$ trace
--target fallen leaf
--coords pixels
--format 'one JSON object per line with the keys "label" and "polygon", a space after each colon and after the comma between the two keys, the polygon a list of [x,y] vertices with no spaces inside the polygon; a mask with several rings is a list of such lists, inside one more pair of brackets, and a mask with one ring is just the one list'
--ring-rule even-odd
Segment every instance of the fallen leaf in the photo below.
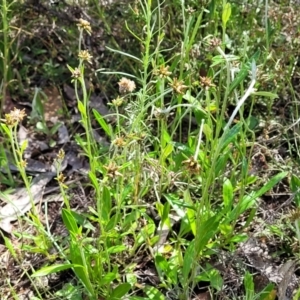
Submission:
{"label": "fallen leaf", "polygon": [[11,233],[13,228],[11,222],[17,220],[19,216],[23,215],[32,208],[32,203],[37,204],[42,200],[43,196],[44,189],[46,185],[55,175],[55,173],[49,173],[42,174],[35,177],[32,182],[30,190],[32,197],[32,202],[28,193],[26,188],[18,188],[14,194],[5,195],[2,193],[0,193],[0,199],[7,203],[0,210],[0,228],[9,233]]}

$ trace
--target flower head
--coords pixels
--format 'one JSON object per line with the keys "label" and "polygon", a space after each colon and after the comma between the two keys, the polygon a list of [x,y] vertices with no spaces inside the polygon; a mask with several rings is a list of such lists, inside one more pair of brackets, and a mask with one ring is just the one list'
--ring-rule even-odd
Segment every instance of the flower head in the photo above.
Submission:
{"label": "flower head", "polygon": [[72,76],[74,80],[75,78],[75,80],[80,78],[81,74],[81,72],[79,68],[75,68],[72,72]]}
{"label": "flower head", "polygon": [[91,35],[91,31],[92,31],[90,24],[91,23],[81,18],[79,19],[79,23],[77,23],[78,28],[84,30],[90,35]]}
{"label": "flower head", "polygon": [[118,97],[112,100],[112,105],[116,106],[114,107],[118,107],[122,106],[123,102],[124,104],[124,99],[123,97],[119,97],[118,95]]}
{"label": "flower head", "polygon": [[169,66],[162,66],[164,65],[160,66],[160,68],[154,71],[154,74],[158,76],[160,78],[165,78],[171,75],[173,73],[169,71]]}
{"label": "flower head", "polygon": [[216,37],[212,37],[214,38],[210,39],[209,44],[211,48],[216,48],[221,45],[222,41],[218,38]]}
{"label": "flower head", "polygon": [[14,107],[14,111],[13,109],[9,114],[5,114],[5,120],[7,125],[10,126],[14,126],[16,125],[23,120],[26,115],[25,110],[26,109],[23,109],[21,110]]}
{"label": "flower head", "polygon": [[197,162],[193,156],[188,159],[182,162],[182,165],[183,163],[191,174],[198,174],[200,170],[200,166],[198,162]]}
{"label": "flower head", "polygon": [[136,88],[135,82],[124,77],[123,78],[122,77],[118,83],[119,87],[119,92],[122,94],[133,92]]}
{"label": "flower head", "polygon": [[119,168],[115,163],[111,162],[110,162],[108,166],[104,166],[104,168],[105,168],[107,172],[107,176],[108,176],[113,179],[119,176],[122,177],[122,175],[119,171],[118,172]]}
{"label": "flower head", "polygon": [[212,87],[215,87],[215,84],[212,83],[212,79],[209,77],[203,76],[202,78],[200,75],[200,82],[201,86],[205,88],[206,89],[208,89]]}
{"label": "flower head", "polygon": [[86,61],[91,64],[92,62],[91,63],[92,56],[90,54],[88,50],[81,50],[78,55],[79,59],[82,59],[80,60]]}
{"label": "flower head", "polygon": [[126,140],[125,142],[124,137],[118,137],[116,138],[112,141],[112,145],[113,144],[118,147],[124,147],[126,144]]}
{"label": "flower head", "polygon": [[184,94],[185,90],[188,88],[184,83],[182,80],[178,80],[177,78],[174,78],[172,82],[169,84],[173,89],[176,93],[180,94]]}
{"label": "flower head", "polygon": [[61,148],[58,153],[57,155],[57,159],[62,161],[64,159],[65,155],[65,151]]}

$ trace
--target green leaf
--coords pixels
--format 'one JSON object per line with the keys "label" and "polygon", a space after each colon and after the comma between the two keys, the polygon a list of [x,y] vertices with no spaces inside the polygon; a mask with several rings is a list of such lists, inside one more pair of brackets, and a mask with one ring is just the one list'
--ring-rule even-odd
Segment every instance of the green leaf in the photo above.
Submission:
{"label": "green leaf", "polygon": [[195,237],[197,238],[195,239],[198,243],[199,244],[195,244],[195,247],[197,255],[205,248],[208,242],[219,230],[219,223],[221,216],[222,215],[216,215],[212,217],[211,217],[205,221],[204,222],[200,220],[200,224],[198,225],[197,232],[197,237],[199,234],[199,238]]}
{"label": "green leaf", "polygon": [[253,92],[252,95],[261,96],[269,98],[272,100],[279,98],[280,97],[276,94],[269,92],[263,91],[259,91],[257,92]]}
{"label": "green leaf", "polygon": [[254,299],[254,285],[253,278],[252,274],[251,274],[247,271],[244,277],[244,283],[246,294],[246,298],[247,300]]}
{"label": "green leaf", "polygon": [[117,272],[110,272],[106,274],[101,278],[101,280],[99,282],[101,286],[104,286],[111,283],[112,282],[117,278]]}
{"label": "green leaf", "polygon": [[[196,213],[194,209],[192,208],[187,208],[186,213],[187,218],[189,222],[190,228],[194,236],[196,236]],[[193,205],[192,199],[191,198],[189,190],[187,188],[184,193],[184,201],[185,203]]]}
{"label": "green leaf", "polygon": [[163,129],[162,135],[163,139],[163,143],[166,145],[171,142],[171,138],[169,134],[166,129]]}
{"label": "green leaf", "polygon": [[79,265],[69,264],[57,264],[55,265],[44,267],[39,270],[35,272],[30,276],[34,277],[47,276],[47,275],[55,273],[66,270],[71,268],[76,267],[82,268],[83,267]]}
{"label": "green leaf", "polygon": [[294,200],[296,204],[297,207],[300,207],[300,178],[293,174],[291,178],[290,185],[291,190],[294,194]]}
{"label": "green leaf", "polygon": [[171,265],[171,263],[166,260],[163,256],[159,255],[158,254],[155,258],[155,262],[157,269],[158,272],[162,281],[164,281],[164,274],[167,278],[169,282],[170,280],[175,286],[178,282],[177,277],[177,265],[176,267]]}
{"label": "green leaf", "polygon": [[230,242],[233,243],[240,243],[245,241],[249,239],[247,238],[249,238],[247,234],[238,234],[236,235],[230,239]]}
{"label": "green leaf", "polygon": [[5,132],[10,138],[11,136],[11,131],[7,125],[3,123],[0,122],[0,125]]}
{"label": "green leaf", "polygon": [[167,201],[164,205],[162,217],[161,222],[162,226],[165,225],[166,225],[170,228],[171,227],[170,216],[169,218],[170,214],[170,203],[168,202]]}
{"label": "green leaf", "polygon": [[188,208],[187,211],[187,220],[188,218],[190,228],[194,236],[196,236],[196,217],[195,217],[196,215],[194,210]]}
{"label": "green leaf", "polygon": [[108,137],[111,137],[112,135],[112,131],[111,127],[107,124],[105,120],[100,114],[97,110],[94,109],[92,110],[95,117],[98,123],[103,130],[104,130]]}
{"label": "green leaf", "polygon": [[112,292],[108,300],[119,300],[128,293],[131,288],[131,285],[128,283],[123,283],[116,287]]}
{"label": "green leaf", "polygon": [[111,196],[110,193],[109,189],[105,186],[103,186],[102,193],[102,198],[101,215],[104,222],[107,223],[109,220],[111,210],[112,206]]}
{"label": "green leaf", "polygon": [[107,249],[108,254],[117,253],[119,253],[124,251],[128,248],[124,245],[117,245],[119,246],[114,246]]}
{"label": "green leaf", "polygon": [[244,81],[244,80],[247,76],[249,72],[250,66],[243,65],[239,72],[235,78],[231,83],[229,87],[229,93],[231,93],[240,83]]}
{"label": "green leaf", "polygon": [[78,103],[78,109],[82,117],[86,118],[86,110],[83,103],[79,100],[77,101]]}
{"label": "green leaf", "polygon": [[143,289],[144,291],[148,297],[149,300],[165,300],[165,298],[161,292],[157,289],[154,287],[147,286]]}
{"label": "green leaf", "polygon": [[237,135],[241,130],[242,126],[242,122],[240,122],[237,124],[229,130],[225,132],[221,139],[220,140],[221,145],[220,145],[222,149],[223,149],[229,145],[229,143],[230,143],[235,139]]}
{"label": "green leaf", "polygon": [[189,245],[185,252],[183,261],[182,276],[183,274],[182,285],[184,286],[187,284],[190,273],[193,266],[193,263],[196,258],[195,253],[195,240],[192,240]]}
{"label": "green leaf", "polygon": [[46,126],[43,122],[40,121],[36,123],[36,129],[44,133],[47,133],[48,132],[48,128]]}
{"label": "green leaf", "polygon": [[21,150],[20,148],[22,154],[26,149],[28,145],[28,140],[27,139],[23,141],[20,146]]}
{"label": "green leaf", "polygon": [[288,172],[282,172],[274,176],[258,191],[254,193],[254,197],[257,198],[263,195],[268,191],[271,189],[279,182],[284,178],[287,176]]}
{"label": "green leaf", "polygon": [[[269,283],[260,293],[260,295],[259,300],[275,300],[276,298],[276,294],[277,294],[275,289],[275,285],[273,283]],[[295,300],[300,298],[294,298]]]}
{"label": "green leaf", "polygon": [[54,135],[62,125],[62,124],[63,123],[59,122],[55,124],[50,130],[51,135]]}
{"label": "green leaf", "polygon": [[168,272],[168,263],[164,257],[160,255],[156,255],[155,259],[155,263],[157,271],[160,277],[163,281],[163,276],[164,272],[166,275]]}
{"label": "green leaf", "polygon": [[76,233],[80,232],[78,227],[75,219],[71,212],[72,211],[67,210],[63,208],[62,211],[62,217],[63,221],[69,232]]}
{"label": "green leaf", "polygon": [[225,27],[227,23],[230,18],[231,14],[231,5],[230,3],[226,3],[224,7],[223,6],[222,19],[223,27]]}
{"label": "green leaf", "polygon": [[165,160],[173,151],[173,145],[170,143],[169,142],[165,148],[164,148],[162,152],[163,160]]}
{"label": "green leaf", "polygon": [[223,281],[222,277],[219,272],[215,269],[212,269],[209,273],[210,284],[212,288],[213,288],[218,291],[222,291],[221,290],[223,286]]}
{"label": "green leaf", "polygon": [[228,213],[231,209],[233,201],[233,188],[231,183],[229,179],[226,179],[223,185],[223,204],[224,202],[225,213]]}
{"label": "green leaf", "polygon": [[[144,62],[140,59],[126,52],[121,51],[111,48],[107,46],[106,47],[107,49],[111,51],[122,55],[122,56],[126,56],[132,59],[136,60],[141,63],[142,63]],[[103,72],[104,74],[107,72]]]}

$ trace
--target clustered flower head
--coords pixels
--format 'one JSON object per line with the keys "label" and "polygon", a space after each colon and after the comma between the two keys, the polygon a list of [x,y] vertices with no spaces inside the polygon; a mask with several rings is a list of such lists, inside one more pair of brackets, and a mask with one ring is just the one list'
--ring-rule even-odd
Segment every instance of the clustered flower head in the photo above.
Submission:
{"label": "clustered flower head", "polygon": [[72,77],[75,79],[79,79],[81,75],[81,73],[80,69],[76,67],[72,72]]}
{"label": "clustered flower head", "polygon": [[10,126],[14,126],[16,125],[23,120],[26,115],[25,110],[26,109],[23,109],[21,110],[14,107],[14,111],[13,109],[9,114],[5,114],[5,120],[7,125]]}
{"label": "clustered flower head", "polygon": [[78,55],[79,59],[84,60],[82,61],[86,61],[91,64],[92,63],[91,58],[92,60],[92,57],[89,52],[88,50],[81,50]]}
{"label": "clustered flower head", "polygon": [[220,39],[216,37],[212,37],[214,38],[210,39],[209,44],[212,48],[216,48],[222,44],[220,43],[222,43]]}
{"label": "clustered flower head", "polygon": [[164,65],[160,66],[160,68],[154,71],[154,75],[158,76],[160,78],[165,78],[171,75],[173,73],[169,71],[169,66],[162,66]]}
{"label": "clustered flower head", "polygon": [[105,168],[107,172],[107,176],[108,176],[113,179],[119,177],[117,176],[122,177],[122,175],[119,171],[119,167],[113,162],[110,162],[108,166],[104,166],[104,168]]}
{"label": "clustered flower head", "polygon": [[26,168],[27,166],[27,160],[25,159],[26,160],[21,159],[19,163],[19,164],[22,168]]}
{"label": "clustered flower head", "polygon": [[131,80],[124,77],[123,78],[122,77],[118,83],[119,87],[119,91],[121,94],[125,94],[128,93],[133,92],[136,88],[135,82]]}
{"label": "clustered flower head", "polygon": [[209,77],[203,76],[202,78],[200,75],[200,82],[201,86],[205,88],[206,89],[208,89],[212,87],[215,87],[215,84],[212,83],[212,79]]}
{"label": "clustered flower head", "polygon": [[60,173],[56,179],[59,183],[63,184],[65,182],[66,178],[63,174],[64,173]]}
{"label": "clustered flower head", "polygon": [[189,6],[188,6],[186,10],[186,11],[189,15],[193,14],[196,10]]}
{"label": "clustered flower head", "polygon": [[92,31],[90,24],[91,23],[81,18],[79,19],[79,23],[77,24],[78,28],[84,30],[85,30],[90,36]]}
{"label": "clustered flower head", "polygon": [[119,107],[124,103],[124,99],[123,97],[119,97],[118,95],[118,97],[112,100],[112,105],[114,105],[115,107]]}
{"label": "clustered flower head", "polygon": [[185,166],[191,174],[198,174],[200,170],[200,166],[198,162],[197,162],[193,156],[188,159],[182,162],[183,166],[184,164]]}
{"label": "clustered flower head", "polygon": [[62,161],[64,159],[65,155],[65,151],[62,149],[60,149],[57,155],[57,159]]}
{"label": "clustered flower head", "polygon": [[170,114],[170,110],[163,108],[164,109],[159,108],[155,108],[155,110],[154,114],[157,119],[162,120],[167,120],[167,119]]}
{"label": "clustered flower head", "polygon": [[126,140],[125,142],[124,137],[120,136],[122,137],[118,137],[113,140],[112,143],[113,144],[118,147],[124,147],[126,144]]}
{"label": "clustered flower head", "polygon": [[177,78],[174,78],[172,82],[168,84],[173,88],[173,89],[176,93],[180,94],[184,94],[185,90],[188,88],[184,83],[182,80],[178,80]]}

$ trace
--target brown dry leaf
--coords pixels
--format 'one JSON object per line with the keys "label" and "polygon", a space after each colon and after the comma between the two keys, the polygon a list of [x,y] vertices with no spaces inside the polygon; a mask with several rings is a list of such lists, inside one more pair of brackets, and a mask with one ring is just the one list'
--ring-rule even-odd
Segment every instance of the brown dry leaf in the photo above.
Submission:
{"label": "brown dry leaf", "polygon": [[279,268],[278,273],[282,275],[282,279],[279,285],[278,286],[278,300],[286,300],[291,299],[286,296],[286,292],[289,285],[292,281],[292,279],[295,269],[295,261],[287,261],[284,265]]}
{"label": "brown dry leaf", "polygon": [[47,97],[47,99],[43,101],[45,116],[44,114],[45,121],[49,121],[53,118],[58,118],[56,117],[62,116],[63,104],[61,95],[58,89],[54,86],[46,88],[42,90]]}
{"label": "brown dry leaf", "polygon": [[209,291],[206,291],[206,292],[198,294],[197,295],[196,297],[191,300],[210,300],[212,299]]}
{"label": "brown dry leaf", "polygon": [[[11,222],[17,220],[19,216],[23,215],[32,208],[32,204],[26,188],[18,188],[14,194],[6,195],[0,192],[0,199],[7,203],[0,210],[0,228],[9,233],[11,233],[13,228]],[[55,173],[49,173],[51,172],[39,175],[33,179],[31,186],[31,191],[33,203],[36,204],[42,200],[43,196],[44,189],[46,185],[55,175]]]}

